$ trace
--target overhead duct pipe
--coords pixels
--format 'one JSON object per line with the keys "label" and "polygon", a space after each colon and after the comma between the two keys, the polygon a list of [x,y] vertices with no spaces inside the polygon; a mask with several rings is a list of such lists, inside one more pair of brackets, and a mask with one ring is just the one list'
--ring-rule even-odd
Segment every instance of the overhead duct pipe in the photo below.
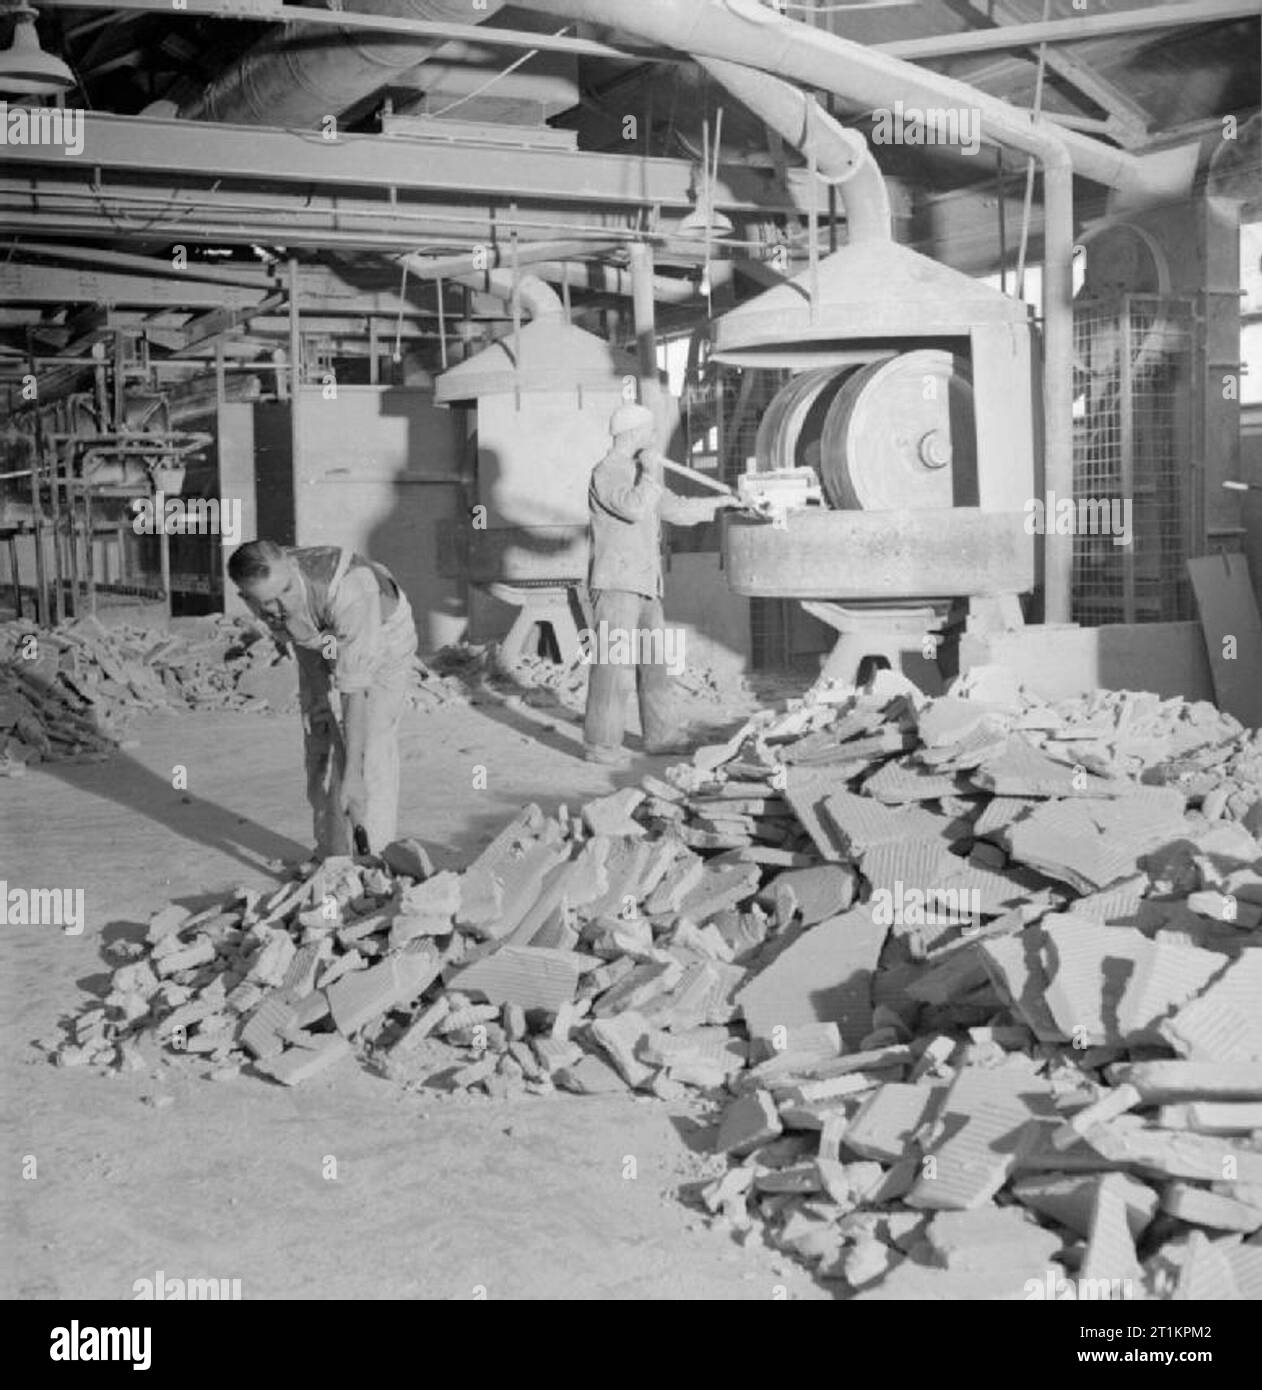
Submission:
{"label": "overhead duct pipe", "polygon": [[[1044,487],[1061,495],[1072,496],[1072,253],[1074,229],[1072,190],[1073,172],[1133,195],[1166,171],[1071,130],[1057,128],[975,88],[790,19],[755,0],[523,0],[526,7],[558,16],[613,27],[693,55],[697,60],[716,59],[742,64],[829,92],[869,110],[886,107],[895,95],[908,106],[979,112],[982,138],[1039,159],[1044,171],[1044,357],[1042,392],[1044,423]],[[1052,623],[1069,621],[1072,566],[1072,537],[1044,537],[1044,618]]]}
{"label": "overhead duct pipe", "polygon": [[[507,120],[527,125],[540,124],[580,103],[577,59],[567,54],[535,52],[526,66],[507,69],[503,51],[491,45],[454,40],[445,45],[442,53],[398,78],[398,86],[416,90],[415,101],[395,102],[395,114],[432,114],[439,119],[452,109],[468,120]],[[430,113],[428,103],[437,101],[442,109]]]}
{"label": "overhead duct pipe", "polygon": [[850,243],[891,239],[891,207],[885,180],[862,133],[848,129],[822,109],[811,110],[811,98],[798,88],[767,73],[745,65],[716,59],[698,58],[699,65],[785,141],[814,162],[819,175],[838,190],[844,206]]}
{"label": "overhead duct pipe", "polygon": [[[543,248],[524,247],[519,252],[518,265],[529,265],[531,275],[539,280],[559,284],[568,283],[571,289],[620,297],[633,297],[632,275],[629,270],[586,261],[532,260],[532,251],[538,255]],[[471,271],[469,254],[434,258],[413,254],[401,258],[411,276],[421,279],[443,279],[503,298],[511,296],[511,275],[505,273],[503,248],[493,248],[485,271]],[[687,303],[702,292],[697,281],[654,274],[652,281],[654,299],[661,304]],[[604,246],[576,242],[547,244],[546,253],[551,256],[590,255],[614,248],[615,244]],[[735,268],[730,261],[722,261],[711,267],[711,284],[727,283]]]}
{"label": "overhead duct pipe", "polygon": [[692,55],[698,62],[721,58],[834,94],[868,111],[889,106],[895,96],[907,107],[945,107],[979,112],[982,138],[1043,158],[1051,141],[1064,146],[1077,174],[1114,188],[1142,187],[1153,169],[1142,160],[1079,133],[1032,121],[1029,113],[964,83],[784,16],[756,0],[521,0],[523,7],[565,18],[613,27]]}
{"label": "overhead duct pipe", "polygon": [[[619,242],[592,242],[570,240],[566,241],[542,241],[519,243],[515,259],[518,265],[532,265],[537,262],[604,253],[616,249]],[[455,278],[469,275],[478,269],[474,264],[474,254],[472,250],[446,256],[432,257],[415,252],[400,257],[400,263],[407,266],[409,274],[422,279]],[[504,267],[507,255],[504,243],[481,247],[482,270],[495,270]]]}
{"label": "overhead duct pipe", "polygon": [[[634,292],[633,279],[630,270],[586,262],[568,264],[545,262],[532,265],[530,271],[541,279],[554,283],[568,283],[571,289],[620,297],[632,297]],[[652,278],[653,298],[660,303],[685,303],[696,299],[702,292],[699,283],[691,280],[655,274]],[[725,283],[732,275],[734,268],[732,262],[724,261],[711,266],[711,285]]]}
{"label": "overhead duct pipe", "polygon": [[[392,42],[388,34],[374,42],[347,29],[330,35],[324,28],[299,23],[290,23],[247,51],[178,114],[183,118],[251,125],[310,128],[345,111],[413,69],[447,46],[442,40]],[[502,8],[505,0],[486,0],[472,8],[467,0],[355,0],[355,12],[433,22],[482,23]],[[328,9],[341,8],[334,0],[329,0]]]}

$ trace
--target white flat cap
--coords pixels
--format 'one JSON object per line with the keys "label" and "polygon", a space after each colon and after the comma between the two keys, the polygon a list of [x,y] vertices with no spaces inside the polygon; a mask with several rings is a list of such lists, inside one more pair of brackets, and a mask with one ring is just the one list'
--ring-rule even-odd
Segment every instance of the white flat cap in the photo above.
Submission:
{"label": "white flat cap", "polygon": [[648,426],[656,426],[656,420],[652,411],[643,405],[634,402],[621,405],[613,412],[610,422],[610,434],[616,436]]}

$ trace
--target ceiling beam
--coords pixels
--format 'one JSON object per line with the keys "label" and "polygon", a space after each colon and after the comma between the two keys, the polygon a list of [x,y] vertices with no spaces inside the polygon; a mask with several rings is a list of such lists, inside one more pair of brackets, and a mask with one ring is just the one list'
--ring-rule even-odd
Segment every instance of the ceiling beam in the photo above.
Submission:
{"label": "ceiling beam", "polygon": [[[270,313],[252,314],[247,331],[224,340],[221,345],[228,358],[248,358],[261,352],[288,346],[289,324],[287,316]],[[369,327],[367,318],[309,315],[304,312],[301,319],[301,330],[304,337],[369,338]],[[178,328],[139,328],[132,326],[131,333],[143,333],[152,347],[180,357],[190,354],[213,362],[214,353],[205,342],[190,350],[184,348],[184,336]],[[379,327],[381,341],[393,340],[396,333],[404,339],[419,337],[431,330],[437,316],[427,315],[400,320],[383,320]],[[165,366],[168,357],[155,355],[152,360],[155,365]],[[489,321],[496,322],[509,321],[504,313]]]}
{"label": "ceiling beam", "polygon": [[1185,2],[1116,11],[1109,14],[1025,23],[922,38],[897,40],[872,46],[877,50],[910,61],[937,59],[1035,46],[1041,43],[1071,43],[1173,27],[1186,27],[1258,17],[1258,0],[1185,0]]}
{"label": "ceiling beam", "polygon": [[100,305],[92,305],[69,317],[62,323],[40,323],[32,325],[30,330],[32,343],[35,347],[72,356],[78,355],[95,341],[108,336],[110,330],[109,311]]}
{"label": "ceiling beam", "polygon": [[[1093,104],[1108,114],[1110,131],[1125,148],[1133,148],[1144,143],[1152,118],[1148,112],[1114,84],[1099,74],[1085,62],[1061,48],[1049,47],[1044,54],[1047,68]],[[1029,8],[1019,0],[969,0],[977,11],[1006,25],[1028,22]]]}
{"label": "ceiling beam", "polygon": [[169,258],[163,259],[96,247],[22,240],[15,240],[14,249],[19,255],[138,271],[153,275],[239,286],[264,290],[276,281],[276,275],[270,272],[261,264],[254,266],[243,264],[232,267],[190,261],[182,268],[177,268]]}
{"label": "ceiling beam", "polygon": [[70,318],[67,323],[68,336],[60,351],[64,356],[75,357],[85,355],[97,344],[109,340],[113,335],[108,312],[103,306],[93,305]]}
{"label": "ceiling beam", "polygon": [[234,331],[247,325],[255,316],[276,308],[287,299],[284,291],[277,291],[254,305],[237,309],[224,308],[195,319],[176,335],[177,341],[172,350],[177,354],[187,352],[201,345],[208,345],[220,338],[231,335]]}
{"label": "ceiling beam", "polygon": [[[352,10],[323,10],[265,0],[181,0],[179,11],[172,11],[171,0],[42,0],[42,8],[134,10],[158,12],[168,17],[180,15],[329,27],[339,30],[361,30],[394,33],[420,39],[464,40],[474,44],[560,52],[640,63],[648,59],[667,62],[689,61],[688,57],[670,50],[624,43],[616,46],[568,36],[498,28],[493,25],[467,25],[356,13]],[[1188,26],[1256,16],[1256,0],[1186,0],[1182,3],[1142,7],[1113,13],[900,40],[869,45],[875,49],[910,60],[927,60],[1047,42],[1073,42],[1166,27]]]}
{"label": "ceiling beam", "polygon": [[[486,195],[526,205],[552,202],[640,209],[655,207],[689,212],[695,206],[697,173],[692,161],[531,148],[482,146],[446,140],[343,134],[333,141],[282,129],[107,115],[90,111],[83,118],[83,151],[77,163],[93,168],[180,176],[264,180],[270,185],[299,184],[343,188],[380,187],[467,198]],[[714,206],[731,213],[783,210],[795,200],[765,173],[730,166],[721,170],[714,189]],[[6,145],[5,166],[65,166],[65,149],[41,145]]]}
{"label": "ceiling beam", "polygon": [[548,33],[442,21],[429,21],[335,9],[323,10],[271,0],[180,0],[178,11],[173,11],[172,0],[42,0],[41,8],[102,9],[159,13],[166,17],[175,15],[274,23],[391,33],[413,38],[466,41],[482,45],[536,50],[602,58],[621,58],[642,63],[646,58],[675,62],[685,60],[672,51],[648,46],[615,46],[588,39]]}
{"label": "ceiling beam", "polygon": [[513,228],[544,236],[596,234],[602,239],[640,239],[624,214],[596,214],[570,209],[539,210],[527,215],[497,217],[495,209],[471,210],[448,205],[396,204],[364,199],[237,192],[220,200],[208,191],[171,190],[160,196],[151,186],[114,180],[93,190],[86,178],[69,179],[43,175],[27,180],[6,180],[0,172],[0,230],[31,232],[40,236],[109,237],[151,244],[194,240],[216,245],[275,244],[318,251],[332,249],[413,252],[440,238],[446,251],[454,244],[491,244],[505,239]]}
{"label": "ceiling beam", "polygon": [[122,304],[193,308],[245,307],[260,302],[260,292],[239,287],[181,280],[168,277],[133,275],[11,261],[0,265],[0,301],[12,304],[32,303],[117,305]]}
{"label": "ceiling beam", "polygon": [[[17,261],[0,266],[0,302],[15,307],[25,304],[54,305],[85,302],[97,305],[196,310],[229,309],[258,312],[268,290],[277,288],[262,272],[256,290],[184,279],[164,261],[123,255],[123,262],[158,265],[169,273],[162,275],[133,275]],[[385,320],[437,317],[438,288],[436,282],[383,259],[346,270],[328,265],[303,266],[302,311],[335,316],[375,316]],[[446,315],[460,315],[462,301],[459,291],[452,287],[443,290]],[[445,262],[449,274],[473,274],[474,260],[468,255]],[[59,346],[68,337],[65,325],[57,325],[49,343]],[[521,244],[530,265],[531,242]],[[555,254],[558,242],[539,245]],[[94,249],[68,247],[65,251],[89,253]]]}

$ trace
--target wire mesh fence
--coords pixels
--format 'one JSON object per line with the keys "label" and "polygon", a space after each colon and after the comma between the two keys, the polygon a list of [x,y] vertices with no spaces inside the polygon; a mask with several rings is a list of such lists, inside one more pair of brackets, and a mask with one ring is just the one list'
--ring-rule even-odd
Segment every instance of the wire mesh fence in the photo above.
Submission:
{"label": "wire mesh fence", "polygon": [[1075,317],[1074,497],[1056,500],[1061,515],[1047,514],[1044,524],[1073,526],[1072,617],[1085,625],[1185,620],[1193,615],[1186,574],[1201,498],[1202,462],[1197,455],[1194,308],[1191,300],[1154,296],[1129,295],[1078,305]]}

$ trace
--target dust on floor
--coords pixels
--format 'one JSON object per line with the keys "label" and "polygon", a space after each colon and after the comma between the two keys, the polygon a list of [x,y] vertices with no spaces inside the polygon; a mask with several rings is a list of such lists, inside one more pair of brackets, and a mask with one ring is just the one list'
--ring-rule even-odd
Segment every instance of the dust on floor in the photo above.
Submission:
{"label": "dust on floor", "polygon": [[[0,874],[10,885],[83,887],[88,927],[76,938],[49,927],[7,927],[0,937],[0,1046],[3,1050],[3,1226],[9,1259],[0,1266],[0,1298],[132,1298],[135,1281],[157,1277],[239,1279],[244,1298],[824,1298],[829,1295],[795,1264],[758,1244],[742,1248],[675,1199],[675,1188],[707,1172],[707,1115],[693,1106],[619,1096],[465,1101],[404,1092],[346,1062],[299,1091],[247,1076],[221,1085],[199,1080],[176,1058],[153,1073],[105,1078],[57,1070],[31,1046],[106,981],[100,944],[168,898],[199,907],[235,884],[260,887],[275,881],[268,859],[301,856],[310,845],[297,722],[294,718],[218,712],[201,716],[149,716],[135,726],[141,746],[98,765],[44,765],[0,786]],[[629,771],[614,773],[581,762],[576,726],[518,705],[486,704],[405,716],[401,831],[423,839],[440,867],[464,862],[525,803],[535,800],[548,812],[634,782],[663,761],[638,756]],[[708,707],[704,719],[735,721],[747,707]]]}

